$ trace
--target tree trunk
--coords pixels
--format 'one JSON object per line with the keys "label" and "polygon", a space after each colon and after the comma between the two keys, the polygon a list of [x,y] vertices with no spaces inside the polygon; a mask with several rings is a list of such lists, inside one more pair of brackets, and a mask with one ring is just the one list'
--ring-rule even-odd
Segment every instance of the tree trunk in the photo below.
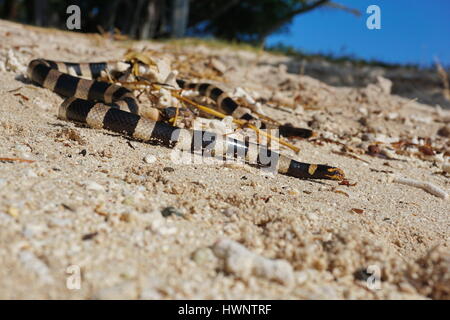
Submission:
{"label": "tree trunk", "polygon": [[125,1],[119,6],[118,10],[120,14],[119,15],[119,19],[115,23],[115,27],[117,27],[123,35],[128,35],[130,34],[130,30],[133,23],[133,18],[136,11],[136,1]]}
{"label": "tree trunk", "polygon": [[5,17],[9,20],[15,20],[17,17],[17,1],[15,0],[6,0],[5,3]]}
{"label": "tree trunk", "polygon": [[159,11],[158,0],[150,0],[147,5],[147,10],[144,22],[143,22],[139,37],[139,39],[147,39],[152,38],[155,36],[157,24],[157,20],[159,17]]}
{"label": "tree trunk", "polygon": [[104,6],[107,8],[105,14],[105,23],[103,27],[104,27],[106,31],[113,31],[115,26],[115,22],[119,5],[121,1],[122,0],[110,0],[109,2],[108,0],[108,5]]}
{"label": "tree trunk", "polygon": [[155,37],[162,36],[167,36],[170,34],[171,24],[170,26],[171,19],[168,19],[167,14],[168,7],[167,2],[166,0],[157,0],[158,6],[158,29],[155,35]]}
{"label": "tree trunk", "polygon": [[189,0],[173,0],[172,21],[171,25],[172,25],[170,37],[174,38],[179,38],[185,35],[188,22],[189,8]]}
{"label": "tree trunk", "polygon": [[143,8],[146,1],[144,0],[137,0],[135,9],[133,13],[132,22],[130,26],[130,30],[128,32],[129,36],[133,37],[133,38],[138,36],[137,32],[140,24],[141,22],[141,17]]}
{"label": "tree trunk", "polygon": [[34,23],[39,26],[47,26],[48,22],[48,1],[46,0],[34,0]]}

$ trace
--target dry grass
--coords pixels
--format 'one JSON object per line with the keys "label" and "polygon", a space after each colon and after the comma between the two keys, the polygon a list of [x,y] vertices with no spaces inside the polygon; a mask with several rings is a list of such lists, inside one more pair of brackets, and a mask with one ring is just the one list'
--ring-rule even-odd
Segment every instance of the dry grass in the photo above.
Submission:
{"label": "dry grass", "polygon": [[445,98],[446,99],[450,101],[450,87],[448,74],[438,60],[436,60],[436,64],[437,72],[443,84],[443,95]]}
{"label": "dry grass", "polygon": [[250,45],[252,44],[245,43],[231,42],[223,40],[216,39],[210,38],[212,39],[188,38],[184,38],[182,39],[175,39],[157,40],[163,43],[170,44],[181,47],[188,46],[194,46],[203,45],[209,48],[219,49],[244,50],[259,53],[265,52],[261,47]]}

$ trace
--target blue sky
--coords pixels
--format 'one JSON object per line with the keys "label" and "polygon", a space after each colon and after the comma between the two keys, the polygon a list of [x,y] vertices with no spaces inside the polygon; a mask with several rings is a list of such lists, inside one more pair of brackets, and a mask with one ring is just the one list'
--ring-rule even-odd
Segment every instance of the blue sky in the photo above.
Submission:
{"label": "blue sky", "polygon": [[[424,66],[434,62],[436,56],[443,65],[450,66],[450,0],[336,0],[334,1],[359,10],[363,13],[360,17],[339,10],[322,8],[296,17],[286,33],[272,35],[266,40],[269,46],[280,42],[300,49],[309,53],[332,53],[338,55],[345,55],[352,54],[359,58],[374,59],[392,63],[412,63],[419,64]],[[369,30],[366,26],[366,21],[369,15],[366,11],[367,7],[373,4],[378,5],[381,9],[381,30]]]}

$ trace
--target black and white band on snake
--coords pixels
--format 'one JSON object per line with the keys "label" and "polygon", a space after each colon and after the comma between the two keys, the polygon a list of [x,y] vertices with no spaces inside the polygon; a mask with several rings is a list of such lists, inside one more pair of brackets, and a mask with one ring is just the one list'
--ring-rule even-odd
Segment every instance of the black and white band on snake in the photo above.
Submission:
{"label": "black and white band on snake", "polygon": [[[139,107],[135,97],[131,91],[124,87],[96,80],[80,78],[82,76],[92,78],[96,78],[100,77],[101,71],[108,68],[108,63],[87,63],[81,64],[62,62],[58,62],[41,59],[31,60],[28,66],[28,77],[38,84],[55,92],[65,97],[73,97],[93,101],[101,101],[113,104],[122,110],[134,113],[139,115]],[[69,70],[76,73],[76,76],[68,74]]]}
{"label": "black and white band on snake", "polygon": [[[214,85],[206,83],[197,83],[189,82],[179,79],[176,80],[180,88],[190,90],[195,90],[201,95],[209,98],[216,102],[217,106],[222,112],[235,118],[249,121],[258,120],[257,118],[247,111],[247,109],[242,107],[230,97],[226,92]],[[309,138],[313,136],[313,132],[311,129],[294,127],[290,125],[282,125],[276,127],[272,125],[271,129],[278,129],[281,136],[288,137],[292,137]],[[262,121],[260,129],[264,129],[269,127]]]}
{"label": "black and white band on snake", "polygon": [[37,83],[67,98],[59,108],[58,117],[62,119],[83,123],[93,128],[104,129],[129,136],[141,141],[190,152],[200,153],[204,156],[212,156],[222,158],[230,157],[243,160],[248,164],[272,169],[276,172],[299,178],[340,180],[344,179],[344,174],[341,169],[325,165],[304,163],[296,161],[269,149],[262,145],[239,140],[209,132],[178,128],[163,122],[150,120],[139,115],[139,107],[133,93],[126,88],[104,82],[84,79],[61,72],[65,68],[68,73],[71,66],[77,75],[84,77],[88,69],[91,76],[97,75],[102,66],[98,63],[86,64],[89,66],[83,68],[77,64],[63,63],[39,59],[31,61],[28,67],[28,76]]}

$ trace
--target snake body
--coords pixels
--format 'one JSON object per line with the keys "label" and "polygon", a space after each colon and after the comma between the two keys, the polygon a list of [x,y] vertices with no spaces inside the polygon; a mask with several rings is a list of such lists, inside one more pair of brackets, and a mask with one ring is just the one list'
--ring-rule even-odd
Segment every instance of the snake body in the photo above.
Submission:
{"label": "snake body", "polygon": [[[161,121],[154,121],[140,115],[139,104],[131,91],[124,87],[117,85],[95,80],[100,76],[102,71],[112,67],[111,63],[104,62],[94,63],[73,63],[36,59],[29,63],[27,72],[30,79],[36,83],[55,92],[67,98],[59,107],[58,118],[83,123],[93,128],[104,129],[129,136],[138,140],[184,151],[199,153],[204,156],[240,159],[251,165],[266,168],[286,175],[304,179],[323,179],[340,180],[344,179],[344,174],[341,169],[327,165],[303,163],[289,158],[270,149],[263,145],[235,139],[207,131],[193,130],[175,127]],[[206,84],[195,85],[200,94],[207,95],[215,100],[219,100],[222,108],[233,114],[237,108],[234,101],[223,93],[222,89]],[[190,86],[187,82],[182,83],[178,80],[181,87]],[[243,114],[241,116],[249,117]]]}
{"label": "snake body", "polygon": [[[233,116],[234,118],[251,121],[259,120],[251,114],[247,108],[240,107],[238,103],[228,96],[228,94],[221,89],[209,83],[198,83],[188,82],[184,80],[178,79],[176,81],[180,88],[184,89],[195,90],[201,95],[211,98],[221,110],[224,113]],[[313,131],[305,128],[299,128],[288,125],[282,125],[274,127],[274,128],[278,129],[281,136],[288,137],[294,137],[309,138],[313,136]],[[260,124],[260,129],[265,129],[269,127],[264,122]]]}

